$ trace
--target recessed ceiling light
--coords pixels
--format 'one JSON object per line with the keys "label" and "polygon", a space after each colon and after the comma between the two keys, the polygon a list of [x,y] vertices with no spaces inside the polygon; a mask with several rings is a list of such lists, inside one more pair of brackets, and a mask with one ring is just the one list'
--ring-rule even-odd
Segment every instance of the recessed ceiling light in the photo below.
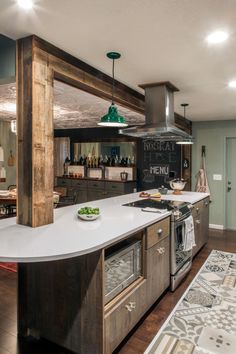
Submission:
{"label": "recessed ceiling light", "polygon": [[234,81],[230,81],[228,84],[229,87],[232,88],[236,88],[236,80],[232,80]]}
{"label": "recessed ceiling light", "polygon": [[33,1],[31,0],[17,0],[19,6],[22,7],[22,8],[27,10],[32,8],[33,6]]}
{"label": "recessed ceiling light", "polygon": [[216,31],[207,36],[206,41],[207,39],[208,43],[213,44],[217,44],[223,42],[227,40],[229,36],[227,32],[223,31]]}

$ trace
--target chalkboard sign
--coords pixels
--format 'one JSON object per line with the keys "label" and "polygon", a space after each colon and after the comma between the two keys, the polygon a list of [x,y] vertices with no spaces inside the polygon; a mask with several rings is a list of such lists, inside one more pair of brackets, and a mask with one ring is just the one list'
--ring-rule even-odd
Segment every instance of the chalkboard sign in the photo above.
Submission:
{"label": "chalkboard sign", "polygon": [[174,141],[143,140],[142,140],[139,145],[138,152],[139,187],[139,188],[144,190],[147,189],[157,188],[164,184],[165,187],[169,187],[169,180],[175,178],[180,178],[181,170],[181,146],[176,144]]}

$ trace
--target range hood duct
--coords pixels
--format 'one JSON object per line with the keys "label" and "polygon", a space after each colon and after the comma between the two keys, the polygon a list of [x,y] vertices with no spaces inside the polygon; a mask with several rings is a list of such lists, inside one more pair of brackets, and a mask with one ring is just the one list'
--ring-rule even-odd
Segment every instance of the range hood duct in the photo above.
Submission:
{"label": "range hood duct", "polygon": [[120,130],[119,133],[124,135],[143,138],[146,139],[156,139],[174,141],[179,141],[185,139],[192,139],[192,136],[180,129],[175,126],[174,115],[174,92],[179,91],[174,85],[169,82],[161,82],[157,83],[153,83],[138,86],[145,89],[145,109],[146,121],[145,125],[123,129]]}

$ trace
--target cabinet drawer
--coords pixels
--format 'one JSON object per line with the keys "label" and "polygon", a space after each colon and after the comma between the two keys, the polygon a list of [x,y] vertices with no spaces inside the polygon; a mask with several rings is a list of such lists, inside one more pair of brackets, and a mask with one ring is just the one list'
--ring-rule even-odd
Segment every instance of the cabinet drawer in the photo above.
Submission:
{"label": "cabinet drawer", "polygon": [[71,185],[71,181],[70,179],[62,178],[57,178],[57,186],[61,186],[70,187]]}
{"label": "cabinet drawer", "polygon": [[105,354],[111,354],[112,352],[122,340],[126,337],[129,332],[139,320],[145,312],[147,308],[147,304],[144,300],[146,297],[146,280],[142,280],[144,281],[128,295],[111,310],[105,317]]}
{"label": "cabinet drawer", "polygon": [[87,187],[87,181],[85,180],[78,180],[74,179],[70,181],[72,182],[71,183],[72,187],[75,187],[79,189],[86,189]]}
{"label": "cabinet drawer", "polygon": [[193,204],[193,206],[192,213],[193,217],[197,217],[205,208],[208,208],[209,204],[209,198],[206,198],[198,202]]}
{"label": "cabinet drawer", "polygon": [[106,182],[105,185],[106,190],[108,191],[112,191],[114,192],[123,194],[124,192],[124,183],[116,182]]}
{"label": "cabinet drawer", "polygon": [[107,196],[103,190],[89,189],[87,193],[87,201],[93,201],[101,199],[103,199],[107,198]]}
{"label": "cabinet drawer", "polygon": [[148,227],[147,226],[146,237],[146,249],[147,249],[151,247],[164,238],[169,235],[170,229],[170,218],[168,217]]}
{"label": "cabinet drawer", "polygon": [[170,284],[170,241],[168,236],[159,242],[152,247],[145,251],[146,255],[147,265],[147,302],[150,304],[157,300],[168,287]]}
{"label": "cabinet drawer", "polygon": [[104,189],[105,185],[105,182],[103,181],[87,181],[88,189]]}

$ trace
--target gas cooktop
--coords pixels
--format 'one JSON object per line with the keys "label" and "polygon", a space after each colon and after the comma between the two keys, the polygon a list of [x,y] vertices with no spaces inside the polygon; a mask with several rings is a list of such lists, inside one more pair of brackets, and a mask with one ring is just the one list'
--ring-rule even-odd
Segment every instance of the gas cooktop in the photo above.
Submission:
{"label": "gas cooktop", "polygon": [[189,203],[170,200],[159,200],[148,198],[147,198],[124,204],[123,205],[123,206],[134,207],[140,208],[144,210],[150,211],[159,210],[164,212],[165,211],[177,211],[175,210],[181,211],[181,215],[190,213],[189,206],[188,208]]}
{"label": "gas cooktop", "polygon": [[169,211],[170,211],[174,209],[180,209],[183,207],[187,206],[188,203],[183,202],[179,202],[170,200],[159,200],[148,198],[149,199],[145,199],[139,200],[125,204],[122,205],[125,206],[135,207],[142,208],[147,208],[166,209]]}

